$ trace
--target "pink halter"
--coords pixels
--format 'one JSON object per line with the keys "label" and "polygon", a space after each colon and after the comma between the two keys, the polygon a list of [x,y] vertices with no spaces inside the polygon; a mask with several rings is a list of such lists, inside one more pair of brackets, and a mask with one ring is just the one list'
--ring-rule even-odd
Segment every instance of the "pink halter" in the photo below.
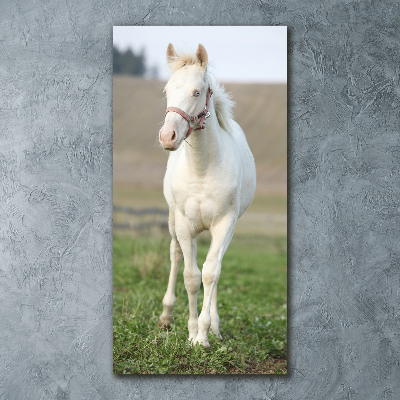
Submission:
{"label": "pink halter", "polygon": [[199,127],[193,130],[199,130],[205,128],[205,119],[211,115],[208,110],[208,106],[209,100],[213,93],[213,92],[209,85],[207,93],[206,102],[203,112],[202,110],[198,115],[194,116],[189,115],[179,108],[175,107],[167,107],[165,115],[170,111],[175,112],[181,115],[184,119],[188,121],[189,127],[185,138],[188,138],[190,134],[195,123],[199,120]]}

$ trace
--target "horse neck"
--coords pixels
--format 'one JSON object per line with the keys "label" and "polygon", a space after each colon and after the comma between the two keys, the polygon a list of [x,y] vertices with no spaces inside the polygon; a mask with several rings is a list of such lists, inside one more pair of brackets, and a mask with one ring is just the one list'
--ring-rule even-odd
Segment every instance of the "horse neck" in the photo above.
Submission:
{"label": "horse neck", "polygon": [[202,130],[193,131],[186,141],[189,143],[185,143],[186,161],[190,170],[196,175],[200,177],[205,175],[210,168],[218,163],[220,159],[220,148],[217,119],[214,110],[210,110],[210,116],[207,121],[206,127]]}

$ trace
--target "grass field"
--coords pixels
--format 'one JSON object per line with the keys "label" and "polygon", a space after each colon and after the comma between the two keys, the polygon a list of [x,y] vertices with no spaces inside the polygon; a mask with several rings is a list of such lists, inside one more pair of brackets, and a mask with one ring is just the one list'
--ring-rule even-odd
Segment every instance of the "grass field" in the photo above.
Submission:
{"label": "grass field", "polygon": [[[169,239],[168,235],[133,236],[114,234],[114,374],[285,374],[287,370],[286,355],[287,343],[286,238],[235,235],[223,260],[222,271],[218,287],[218,303],[220,319],[220,330],[224,340],[220,342],[210,333],[210,350],[205,350],[200,345],[189,346],[187,329],[188,311],[188,301],[182,277],[183,263],[178,276],[177,291],[177,302],[174,313],[175,322],[170,331],[161,331],[156,324],[162,309],[161,303],[167,285],[169,270]],[[209,247],[209,238],[201,237],[198,244],[198,264],[201,269]],[[201,309],[203,290],[201,286],[198,305]]]}

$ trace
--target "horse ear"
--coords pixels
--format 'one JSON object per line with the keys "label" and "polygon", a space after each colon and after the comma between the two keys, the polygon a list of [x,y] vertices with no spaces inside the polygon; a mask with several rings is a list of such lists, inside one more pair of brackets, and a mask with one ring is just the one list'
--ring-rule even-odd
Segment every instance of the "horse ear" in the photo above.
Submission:
{"label": "horse ear", "polygon": [[172,44],[173,43],[169,43],[166,54],[167,56],[167,61],[168,63],[172,61],[177,55],[175,50]]}
{"label": "horse ear", "polygon": [[208,60],[208,56],[206,51],[203,45],[201,44],[199,44],[196,53],[196,63],[204,69],[206,68]]}

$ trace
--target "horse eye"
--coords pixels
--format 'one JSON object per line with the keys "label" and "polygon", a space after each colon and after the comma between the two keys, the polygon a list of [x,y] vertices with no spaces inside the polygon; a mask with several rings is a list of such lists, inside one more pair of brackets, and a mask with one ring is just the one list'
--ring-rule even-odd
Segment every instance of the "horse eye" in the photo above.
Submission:
{"label": "horse eye", "polygon": [[194,94],[195,97],[197,97],[201,94],[200,93],[199,91],[195,91]]}

